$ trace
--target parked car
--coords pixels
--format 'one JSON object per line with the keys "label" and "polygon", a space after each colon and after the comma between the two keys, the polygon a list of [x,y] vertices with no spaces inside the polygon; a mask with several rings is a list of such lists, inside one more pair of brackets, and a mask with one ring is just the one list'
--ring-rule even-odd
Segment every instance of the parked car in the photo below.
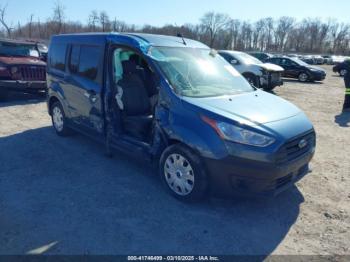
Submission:
{"label": "parked car", "polygon": [[333,65],[334,63],[332,57],[333,56],[328,55],[324,55],[322,56],[324,59],[324,63],[328,65]]}
{"label": "parked car", "polygon": [[48,48],[46,44],[41,43],[37,43],[37,47],[40,55],[40,57],[43,61],[47,62],[47,60]]}
{"label": "parked car", "polygon": [[274,56],[268,53],[260,52],[248,52],[248,54],[258,59],[263,62],[264,62],[268,59]]}
{"label": "parked car", "polygon": [[29,93],[45,91],[46,87],[46,63],[40,60],[39,53],[35,43],[24,42],[4,39],[0,41],[0,100],[6,100],[9,91],[25,92]]}
{"label": "parked car", "polygon": [[319,65],[323,65],[324,63],[324,58],[322,56],[318,55],[313,55],[313,59],[314,59],[316,64]]}
{"label": "parked car", "polygon": [[346,63],[346,61],[344,61],[344,62],[336,64],[333,68],[333,72],[338,73],[340,76],[344,77],[346,75],[348,66]]}
{"label": "parked car", "polygon": [[292,58],[286,57],[280,56],[282,57],[274,57],[266,61],[269,63],[275,64],[281,66],[285,70],[283,74],[284,77],[295,78],[299,80],[300,82],[315,81],[323,81],[326,77],[326,71],[321,68],[309,65],[301,60],[296,58]]}
{"label": "parked car", "polygon": [[306,63],[310,65],[314,65],[317,64],[317,63],[314,58],[314,57],[310,55],[307,55],[303,56],[299,59]]}
{"label": "parked car", "polygon": [[264,194],[275,195],[287,189],[309,172],[308,165],[315,152],[315,132],[312,124],[300,109],[279,97],[254,88],[228,63],[206,45],[192,40],[175,37],[144,34],[86,34],[53,36],[49,50],[48,77],[48,112],[52,118],[53,126],[59,136],[66,136],[73,130],[89,135],[93,138],[104,143],[109,154],[116,150],[123,151],[141,159],[147,159],[156,163],[165,188],[174,196],[185,201],[200,199],[212,191],[226,195],[239,194]]}
{"label": "parked car", "polygon": [[281,74],[285,70],[279,66],[271,64],[264,63],[254,57],[242,52],[234,51],[219,51],[219,54],[228,62],[240,73],[245,77],[250,84],[257,88],[261,88],[265,90],[273,90],[277,86],[283,85],[283,82],[281,78]]}

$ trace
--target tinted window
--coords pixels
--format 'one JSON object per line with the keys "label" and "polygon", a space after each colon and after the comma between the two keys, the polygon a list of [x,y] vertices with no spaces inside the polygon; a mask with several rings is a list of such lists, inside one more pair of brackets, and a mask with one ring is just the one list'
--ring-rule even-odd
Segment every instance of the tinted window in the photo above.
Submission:
{"label": "tinted window", "polygon": [[272,58],[267,61],[274,64],[280,64],[280,59],[278,58]]}
{"label": "tinted window", "polygon": [[80,59],[78,71],[78,74],[82,76],[91,80],[95,80],[97,76],[100,56],[100,51],[98,47],[88,46],[81,46],[80,49]]}
{"label": "tinted window", "polygon": [[281,62],[282,65],[289,66],[293,64],[291,60],[289,59],[282,59]]}
{"label": "tinted window", "polygon": [[65,63],[66,49],[66,45],[64,44],[55,44],[51,47],[50,56],[50,66],[54,68],[63,71],[65,71]]}
{"label": "tinted window", "polygon": [[232,57],[226,53],[220,53],[220,54],[227,62],[231,63]]}
{"label": "tinted window", "polygon": [[78,71],[79,62],[80,52],[80,46],[74,45],[73,45],[71,49],[71,52],[69,66],[70,72],[75,73],[79,72]]}

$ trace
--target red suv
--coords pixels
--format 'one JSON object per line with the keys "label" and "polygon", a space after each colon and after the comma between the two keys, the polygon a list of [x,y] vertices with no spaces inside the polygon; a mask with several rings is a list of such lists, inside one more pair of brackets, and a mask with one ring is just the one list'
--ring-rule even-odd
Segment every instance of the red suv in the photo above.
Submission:
{"label": "red suv", "polygon": [[0,40],[0,99],[6,99],[9,91],[16,91],[29,93],[46,91],[46,63],[42,60],[36,43],[11,40]]}

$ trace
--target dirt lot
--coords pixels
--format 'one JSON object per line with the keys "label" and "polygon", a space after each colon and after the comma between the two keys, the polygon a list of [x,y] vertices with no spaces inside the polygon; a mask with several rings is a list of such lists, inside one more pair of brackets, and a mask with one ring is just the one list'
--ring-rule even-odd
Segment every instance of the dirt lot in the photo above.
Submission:
{"label": "dirt lot", "polygon": [[350,254],[350,113],[340,115],[344,93],[343,80],[336,76],[326,67],[329,72],[325,82],[302,84],[292,80],[276,90],[276,94],[293,102],[305,111],[314,124],[318,135],[318,146],[316,155],[312,163],[313,173],[302,180],[293,188],[274,199],[239,199],[231,200],[211,199],[199,204],[186,205],[175,200],[164,192],[158,179],[146,165],[124,156],[118,156],[113,159],[104,158],[103,147],[80,135],[67,138],[59,138],[54,134],[43,99],[32,96],[15,96],[7,103],[0,104],[0,254],[18,254],[35,253],[58,254],[164,254],[279,254]]}

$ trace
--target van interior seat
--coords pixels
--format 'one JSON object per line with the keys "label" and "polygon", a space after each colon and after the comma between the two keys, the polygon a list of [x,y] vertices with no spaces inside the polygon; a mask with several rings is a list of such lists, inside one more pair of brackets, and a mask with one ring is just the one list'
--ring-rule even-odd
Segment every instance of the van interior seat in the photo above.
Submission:
{"label": "van interior seat", "polygon": [[122,100],[124,106],[123,123],[124,131],[129,134],[137,138],[144,140],[151,129],[152,122],[153,118],[151,111],[151,107],[150,100],[147,93],[144,83],[139,75],[137,71],[137,66],[135,62],[130,60],[122,62],[123,71],[123,75],[122,79],[118,82],[118,86],[119,86],[123,89],[123,93]]}
{"label": "van interior seat", "polygon": [[132,61],[136,63],[136,71],[144,83],[147,92],[149,97],[151,97],[157,94],[158,92],[153,74],[148,65],[146,61],[138,55],[134,54],[129,57],[129,61]]}

